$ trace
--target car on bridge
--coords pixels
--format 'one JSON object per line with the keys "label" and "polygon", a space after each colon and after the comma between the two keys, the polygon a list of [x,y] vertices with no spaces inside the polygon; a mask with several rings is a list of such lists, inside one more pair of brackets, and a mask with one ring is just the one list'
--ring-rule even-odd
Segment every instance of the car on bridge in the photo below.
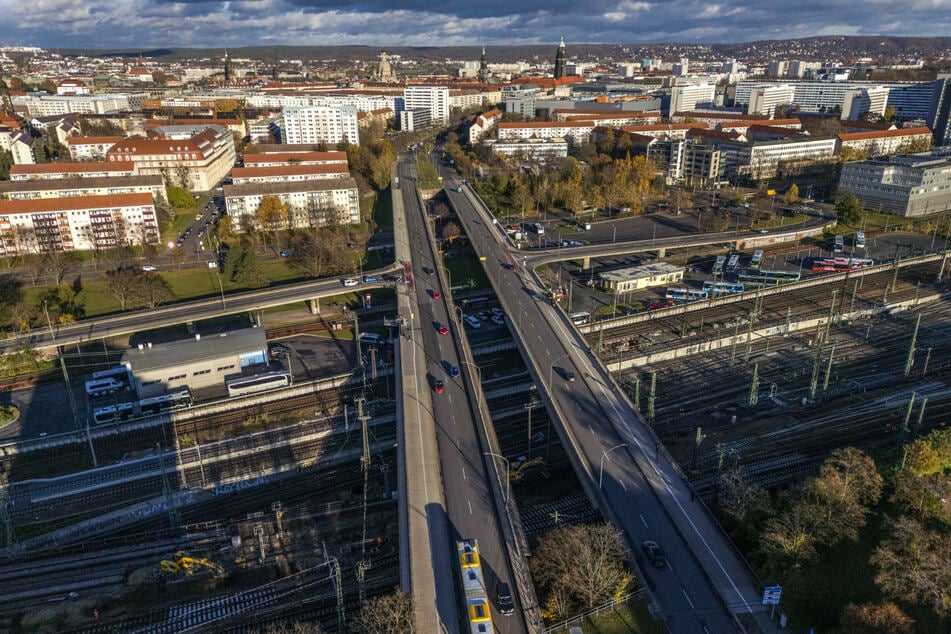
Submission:
{"label": "car on bridge", "polygon": [[440,292],[434,289],[430,289],[430,294],[433,299],[437,300],[441,299],[441,295]]}
{"label": "car on bridge", "polygon": [[447,325],[445,324],[440,324],[438,327],[438,333],[441,335],[447,335],[449,334],[449,330]]}
{"label": "car on bridge", "polygon": [[359,281],[351,278],[346,278],[348,279],[343,279],[342,282],[343,286],[348,287],[354,287],[359,285]]}
{"label": "car on bridge", "polygon": [[656,542],[650,540],[643,542],[643,549],[651,564],[657,567],[663,567],[667,565],[667,560],[666,555]]}
{"label": "car on bridge", "polygon": [[444,384],[442,380],[436,379],[433,382],[433,389],[435,393],[444,393]]}
{"label": "car on bridge", "polygon": [[458,366],[449,364],[448,373],[451,378],[455,378],[459,377],[460,373]]}

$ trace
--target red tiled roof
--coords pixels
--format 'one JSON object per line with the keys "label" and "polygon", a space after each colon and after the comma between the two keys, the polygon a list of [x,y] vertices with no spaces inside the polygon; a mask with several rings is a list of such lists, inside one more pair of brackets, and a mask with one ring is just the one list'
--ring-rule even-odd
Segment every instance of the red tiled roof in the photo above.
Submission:
{"label": "red tiled roof", "polygon": [[20,200],[0,200],[0,215],[7,215],[33,213],[44,213],[66,211],[153,205],[154,201],[152,195],[148,193],[130,193],[126,194],[115,194],[103,196],[73,196],[58,198]]}
{"label": "red tiled roof", "polygon": [[285,176],[315,174],[349,174],[349,168],[347,164],[333,163],[329,164],[316,164],[302,165],[296,164],[260,167],[233,168],[232,173],[232,178],[244,178],[274,176]]}
{"label": "red tiled roof", "polygon": [[73,173],[108,171],[119,172],[134,172],[134,167],[131,163],[127,164],[99,162],[78,162],[74,163],[54,163],[27,165],[10,165],[10,175],[27,174],[40,174]]}
{"label": "red tiled roof", "polygon": [[280,152],[244,154],[244,162],[246,166],[261,163],[275,163],[279,162],[292,163],[299,163],[319,161],[348,161],[346,152],[338,151],[328,151],[326,152],[292,152],[284,153]]}
{"label": "red tiled roof", "polygon": [[701,122],[693,122],[691,123],[663,123],[644,125],[635,125],[623,126],[621,129],[626,132],[657,132],[669,130],[674,131],[697,129],[704,129],[708,128],[708,124]]}
{"label": "red tiled roof", "polygon": [[854,141],[901,137],[908,136],[925,135],[932,136],[932,131],[926,127],[915,127],[913,128],[908,128],[892,130],[878,130],[866,132],[850,133],[842,133],[837,136],[842,141]]}

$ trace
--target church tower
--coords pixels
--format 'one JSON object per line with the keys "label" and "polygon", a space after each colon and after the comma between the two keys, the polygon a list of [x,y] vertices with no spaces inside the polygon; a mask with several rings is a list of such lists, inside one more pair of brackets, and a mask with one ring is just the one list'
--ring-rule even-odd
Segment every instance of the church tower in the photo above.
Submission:
{"label": "church tower", "polygon": [[487,62],[485,48],[483,45],[482,49],[482,53],[480,59],[480,64],[478,73],[477,78],[480,83],[487,83],[488,79],[488,75]]}
{"label": "church tower", "polygon": [[232,83],[233,77],[232,64],[231,59],[226,48],[225,52],[224,63],[224,84],[229,87]]}
{"label": "church tower", "polygon": [[556,53],[554,69],[554,79],[560,79],[566,75],[566,68],[567,64],[565,42],[562,36],[558,49]]}

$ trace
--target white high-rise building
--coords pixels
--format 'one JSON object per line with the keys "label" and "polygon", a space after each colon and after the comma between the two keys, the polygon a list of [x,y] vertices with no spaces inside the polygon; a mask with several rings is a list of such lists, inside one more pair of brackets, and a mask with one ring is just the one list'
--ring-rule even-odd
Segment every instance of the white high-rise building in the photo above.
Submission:
{"label": "white high-rise building", "polygon": [[283,113],[284,125],[282,132],[283,143],[294,144],[313,144],[324,143],[334,145],[343,141],[359,146],[359,129],[357,119],[357,108],[353,106],[330,107],[324,106],[293,106],[285,108]]}
{"label": "white high-rise building", "polygon": [[713,101],[716,88],[715,84],[704,84],[692,85],[675,86],[671,88],[671,96],[669,113],[672,115],[677,112],[682,112],[694,110],[699,103],[708,103]]}
{"label": "white high-rise building", "polygon": [[431,124],[436,125],[444,125],[448,123],[451,109],[449,91],[446,86],[427,86],[411,85],[404,88],[404,106],[406,110],[417,110],[421,109],[428,110],[431,116]]}
{"label": "white high-rise building", "polygon": [[755,88],[750,91],[750,96],[747,114],[759,114],[766,115],[772,119],[775,115],[777,106],[789,104],[794,101],[795,89],[792,85],[779,85],[767,86]]}
{"label": "white high-rise building", "polygon": [[888,100],[890,89],[883,86],[868,86],[846,92],[842,105],[841,120],[857,120],[863,115],[867,113],[883,116]]}

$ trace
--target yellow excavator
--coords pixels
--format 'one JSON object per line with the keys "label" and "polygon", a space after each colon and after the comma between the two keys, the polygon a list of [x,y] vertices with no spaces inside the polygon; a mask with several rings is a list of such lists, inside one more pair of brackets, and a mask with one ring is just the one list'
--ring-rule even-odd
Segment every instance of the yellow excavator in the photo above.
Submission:
{"label": "yellow excavator", "polygon": [[162,572],[171,575],[182,573],[188,575],[194,574],[199,571],[209,571],[220,577],[225,575],[224,569],[219,565],[212,562],[206,558],[199,558],[193,557],[182,551],[178,551],[169,559],[160,560],[160,568]]}

